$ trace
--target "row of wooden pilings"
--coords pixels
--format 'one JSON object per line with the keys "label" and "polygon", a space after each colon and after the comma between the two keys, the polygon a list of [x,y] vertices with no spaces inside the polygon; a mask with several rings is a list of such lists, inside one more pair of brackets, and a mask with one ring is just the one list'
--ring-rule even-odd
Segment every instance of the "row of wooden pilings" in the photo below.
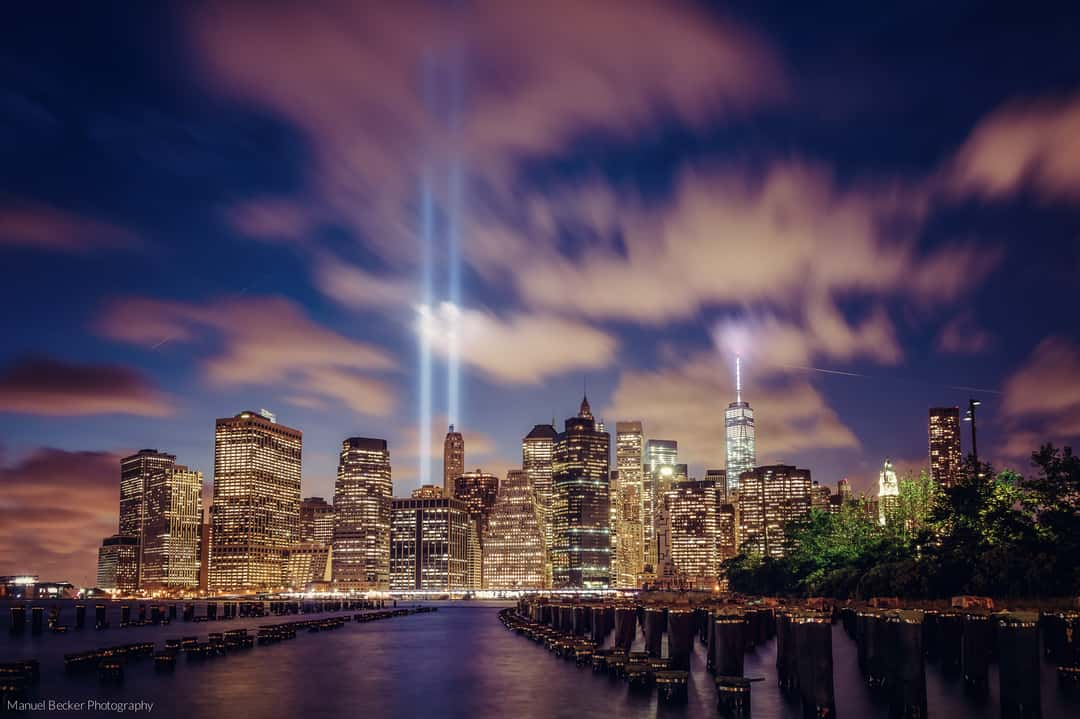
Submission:
{"label": "row of wooden pilings", "polygon": [[[205,602],[205,613],[196,616],[196,604],[189,602],[185,604],[142,602],[120,604],[120,628],[169,624],[180,619],[185,622],[199,622],[274,615],[278,616],[364,609],[380,609],[385,607],[387,600],[286,600]],[[27,619],[28,606],[21,604],[10,607],[9,633],[16,635],[25,634],[28,622],[31,634],[41,634],[44,628],[46,608],[42,606],[29,606],[29,623]],[[70,627],[61,621],[61,605],[54,604],[48,607],[47,628],[53,633],[65,633]],[[110,627],[106,604],[101,603],[94,605],[94,628],[105,629]],[[87,605],[80,603],[74,606],[74,629],[85,629],[87,618]],[[132,606],[136,612],[133,617]]]}

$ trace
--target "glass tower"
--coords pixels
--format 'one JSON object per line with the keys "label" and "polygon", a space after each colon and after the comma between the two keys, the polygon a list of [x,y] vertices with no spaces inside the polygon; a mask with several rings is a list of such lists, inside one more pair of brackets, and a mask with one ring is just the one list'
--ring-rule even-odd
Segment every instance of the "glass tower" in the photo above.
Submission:
{"label": "glass tower", "polygon": [[728,405],[725,415],[726,455],[726,473],[728,494],[740,491],[740,474],[754,469],[756,461],[754,414],[750,404],[742,400],[741,359],[736,357],[736,400]]}
{"label": "glass tower", "polygon": [[643,486],[644,482],[643,447],[644,441],[641,421],[616,422],[616,473],[618,478],[615,501],[616,511],[616,582],[618,587],[629,588],[637,586],[637,577],[643,572],[645,543],[643,515]]}

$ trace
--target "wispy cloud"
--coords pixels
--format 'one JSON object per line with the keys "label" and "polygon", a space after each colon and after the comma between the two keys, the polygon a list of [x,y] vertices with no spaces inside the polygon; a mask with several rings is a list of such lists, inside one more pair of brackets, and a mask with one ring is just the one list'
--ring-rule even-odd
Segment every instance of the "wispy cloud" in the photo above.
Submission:
{"label": "wispy cloud", "polygon": [[45,357],[26,357],[0,370],[0,411],[53,416],[75,416],[105,414],[127,414],[147,416],[163,416],[173,412],[170,399],[157,390],[151,381],[135,369],[114,365],[79,364]]}

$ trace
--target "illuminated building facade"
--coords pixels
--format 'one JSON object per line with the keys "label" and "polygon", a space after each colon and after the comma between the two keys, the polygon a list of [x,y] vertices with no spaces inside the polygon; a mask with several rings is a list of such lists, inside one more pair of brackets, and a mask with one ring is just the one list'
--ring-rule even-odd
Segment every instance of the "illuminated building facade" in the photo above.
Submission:
{"label": "illuminated building facade", "polygon": [[497,476],[478,469],[465,473],[455,479],[453,485],[454,498],[464,503],[468,512],[472,526],[469,538],[468,554],[469,564],[469,588],[480,589],[484,586],[483,569],[483,538],[491,512],[496,502],[499,489],[499,480]]}
{"label": "illuminated building facade", "polygon": [[140,545],[137,537],[122,534],[118,534],[103,539],[98,554],[97,577],[97,587],[111,593],[133,593],[138,587],[138,562]]}
{"label": "illuminated building facade", "polygon": [[212,537],[209,588],[213,592],[234,592],[275,588],[283,585],[285,552],[297,539],[299,533],[302,439],[301,431],[277,423],[269,413],[245,411],[233,417],[218,419],[215,427],[214,499],[211,511]]}
{"label": "illuminated building facade", "polygon": [[629,588],[636,586],[638,576],[643,572],[645,555],[645,532],[643,496],[644,472],[643,459],[644,441],[642,423],[638,421],[616,422],[616,471],[612,474],[618,478],[614,483],[616,520],[616,587]]}
{"label": "illuminated building facade", "polygon": [[325,582],[331,580],[330,567],[330,556],[331,552],[329,544],[314,541],[295,544],[287,551],[285,566],[287,586],[295,590],[305,590],[309,584],[315,582]]}
{"label": "illuminated building facade", "polygon": [[837,492],[843,502],[851,501],[853,497],[850,481],[846,478],[843,478],[838,481]]}
{"label": "illuminated building facade", "polygon": [[879,475],[879,483],[877,500],[878,520],[882,527],[894,518],[899,508],[899,489],[897,475],[890,459],[886,459]]}
{"label": "illuminated building facade", "polygon": [[510,470],[500,488],[497,500],[489,516],[482,544],[484,589],[543,589],[545,580],[545,561],[540,520],[534,495],[530,488],[527,474],[522,470]]}
{"label": "illuminated building facade", "polygon": [[394,591],[458,591],[470,589],[469,565],[467,556],[471,522],[465,504],[455,499],[445,497],[427,499],[395,498],[392,502],[390,549],[390,589]]}
{"label": "illuminated building facade", "polygon": [[671,560],[678,574],[686,579],[691,587],[711,589],[715,585],[719,571],[718,555],[716,487],[712,480],[687,480],[674,483],[665,495],[668,524],[670,532]]}
{"label": "illuminated building facade", "polygon": [[704,479],[713,481],[715,488],[718,503],[729,502],[734,500],[734,493],[728,493],[727,472],[723,469],[706,469],[705,475]]}
{"label": "illuminated building facade", "polygon": [[200,537],[203,518],[202,495],[202,473],[177,465],[170,465],[151,475],[147,480],[145,490],[145,512],[141,545],[140,588],[152,591],[193,591],[198,589],[200,569]]}
{"label": "illuminated building facade", "polygon": [[554,449],[553,468],[553,539],[552,560],[553,583],[556,588],[605,588],[610,585],[611,575],[609,475],[610,453],[610,435],[597,430],[587,400],[583,399],[579,415],[566,420],[564,431],[557,436]]}
{"label": "illuminated building facade", "polygon": [[454,484],[455,480],[464,473],[464,454],[465,450],[463,436],[460,432],[455,431],[454,425],[450,425],[444,440],[443,471],[443,491],[445,496],[453,496]]}
{"label": "illuminated building facade", "polygon": [[321,497],[310,497],[302,500],[300,508],[300,533],[298,538],[300,542],[316,542],[328,545],[332,542],[334,521],[334,507]]}
{"label": "illuminated building facade", "polygon": [[660,508],[663,486],[669,483],[674,471],[673,467],[677,462],[677,440],[649,439],[645,445],[645,455],[642,497],[643,513],[643,535],[645,548],[644,563],[655,572],[658,562],[656,535],[656,517]]}
{"label": "illuminated building facade", "polygon": [[[143,533],[143,526],[146,514],[145,495],[147,484],[150,478],[175,464],[176,456],[153,449],[143,449],[132,455],[121,459],[120,501],[118,534],[134,537],[141,542]],[[140,569],[137,565],[136,570],[137,577]]]}
{"label": "illuminated building facade", "polygon": [[522,467],[528,476],[530,485],[536,497],[544,536],[545,549],[549,555],[547,561],[550,566],[550,553],[553,543],[552,482],[554,447],[558,433],[552,424],[538,424],[522,439]]}
{"label": "illuminated building facade", "polygon": [[789,522],[806,516],[810,511],[812,482],[809,470],[786,465],[771,465],[756,468],[741,475],[739,487],[739,547],[741,551],[779,558],[785,555],[785,538],[784,527]]}
{"label": "illuminated building facade", "polygon": [[737,531],[738,525],[737,509],[735,504],[720,502],[717,508],[716,528],[717,540],[717,553],[718,563],[735,556],[739,552]]}
{"label": "illuminated building facade", "polygon": [[942,486],[952,486],[959,480],[962,460],[960,426],[960,412],[958,407],[930,407],[928,424],[930,471],[932,479]]}
{"label": "illuminated building facade", "polygon": [[386,439],[352,437],[344,440],[341,447],[334,499],[335,516],[332,571],[333,582],[342,589],[363,591],[388,589],[390,585],[391,504],[393,500],[390,455]]}
{"label": "illuminated building facade", "polygon": [[732,492],[739,492],[742,473],[753,470],[756,464],[755,424],[753,410],[748,402],[742,401],[741,360],[736,357],[736,400],[728,405],[725,416],[727,491]]}
{"label": "illuminated building facade", "polygon": [[442,487],[434,485],[423,485],[420,487],[413,490],[410,494],[411,497],[417,499],[435,499],[445,497]]}

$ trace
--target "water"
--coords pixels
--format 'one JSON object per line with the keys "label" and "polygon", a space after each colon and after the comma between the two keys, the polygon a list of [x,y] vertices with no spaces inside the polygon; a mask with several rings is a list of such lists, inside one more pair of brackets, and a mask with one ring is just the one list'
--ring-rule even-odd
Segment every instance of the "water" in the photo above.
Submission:
{"label": "water", "polygon": [[[495,616],[505,604],[493,602],[441,602],[437,612],[388,619],[315,634],[299,633],[295,639],[189,664],[181,656],[173,673],[157,674],[149,658],[126,665],[122,686],[100,685],[95,671],[69,676],[63,669],[63,654],[126,643],[153,641],[161,648],[166,638],[197,636],[204,642],[209,632],[291,620],[295,617],[238,618],[230,621],[119,628],[119,603],[109,607],[110,630],[93,630],[93,602],[87,602],[89,628],[58,634],[0,636],[0,661],[35,658],[41,662],[41,681],[30,698],[81,701],[93,699],[154,702],[151,715],[157,719],[215,717],[345,717],[423,719],[637,717],[715,718],[715,689],[705,668],[704,648],[697,642],[687,706],[671,707],[658,703],[655,692],[645,695],[632,694],[624,683],[555,657],[540,645],[504,629]],[[857,669],[855,645],[837,625],[833,633],[834,669],[838,715],[843,719],[888,717],[887,707],[874,702]],[[933,664],[926,668],[929,716],[953,719],[999,717],[996,667],[991,667],[990,690],[981,702],[965,696],[959,679],[944,679]],[[775,686],[775,641],[746,655],[746,676],[765,678],[753,687],[753,717],[801,718],[800,706],[784,700]],[[1044,717],[1080,717],[1080,709],[1059,692],[1052,666],[1042,663],[1042,704]],[[63,602],[61,623],[74,624],[73,602]],[[106,713],[66,712],[65,716],[101,716]],[[8,615],[8,603],[0,602],[5,619]]]}

